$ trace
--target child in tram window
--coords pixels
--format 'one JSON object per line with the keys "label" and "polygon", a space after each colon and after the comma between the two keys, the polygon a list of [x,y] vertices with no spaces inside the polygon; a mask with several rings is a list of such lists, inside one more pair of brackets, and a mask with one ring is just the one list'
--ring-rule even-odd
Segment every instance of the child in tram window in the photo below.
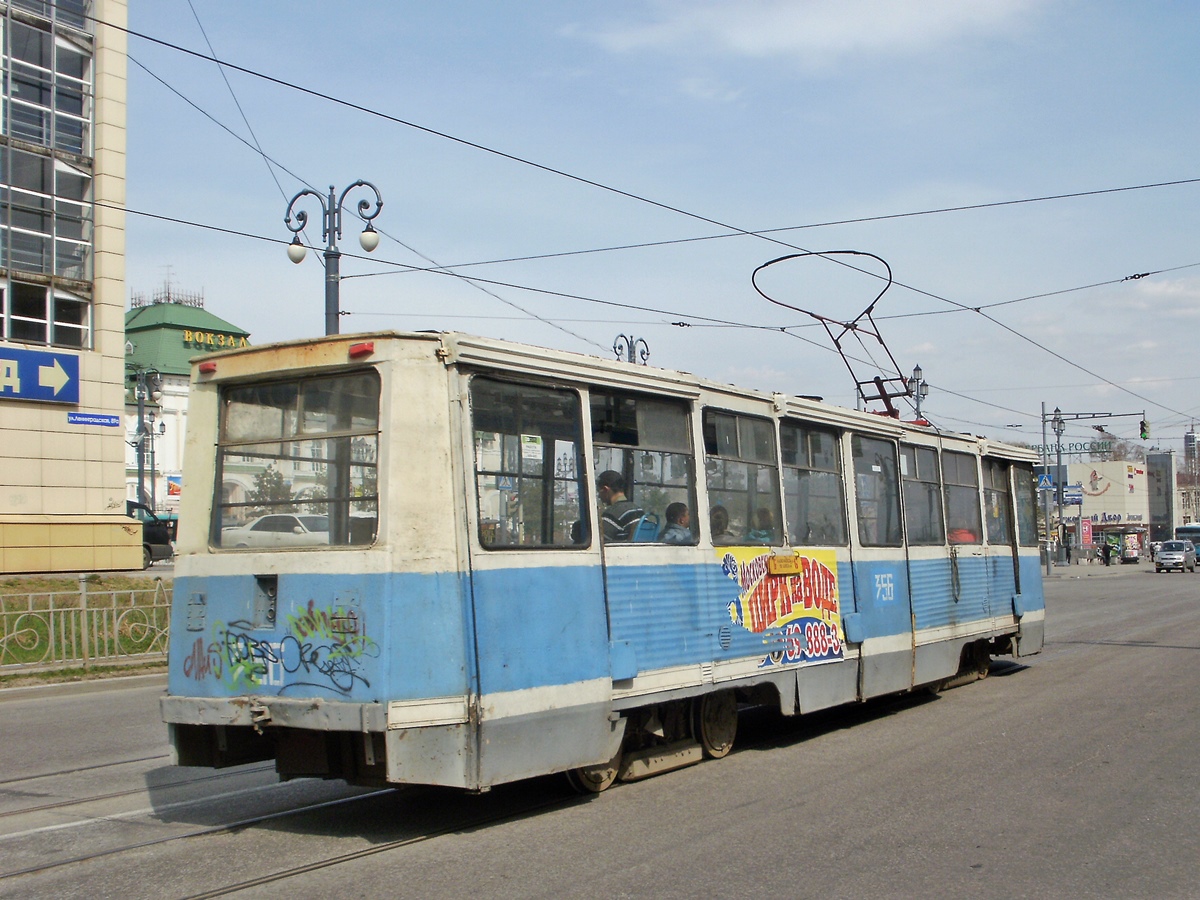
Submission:
{"label": "child in tram window", "polygon": [[661,542],[671,544],[690,544],[694,542],[694,537],[690,527],[690,512],[685,503],[675,502],[668,505],[665,512],[667,524],[657,539]]}

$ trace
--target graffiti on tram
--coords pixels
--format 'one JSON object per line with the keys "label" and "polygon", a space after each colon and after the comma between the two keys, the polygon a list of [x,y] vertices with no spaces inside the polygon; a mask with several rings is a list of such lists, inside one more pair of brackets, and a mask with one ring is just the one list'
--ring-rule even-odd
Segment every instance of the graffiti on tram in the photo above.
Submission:
{"label": "graffiti on tram", "polygon": [[276,688],[281,695],[295,688],[321,688],[341,696],[348,696],[356,685],[370,686],[366,671],[368,660],[379,658],[380,648],[366,633],[358,610],[341,606],[319,608],[310,600],[307,607],[299,616],[289,616],[285,635],[264,637],[252,623],[242,620],[214,624],[211,640],[197,637],[183,663],[184,677],[198,681],[214,678],[232,691]]}

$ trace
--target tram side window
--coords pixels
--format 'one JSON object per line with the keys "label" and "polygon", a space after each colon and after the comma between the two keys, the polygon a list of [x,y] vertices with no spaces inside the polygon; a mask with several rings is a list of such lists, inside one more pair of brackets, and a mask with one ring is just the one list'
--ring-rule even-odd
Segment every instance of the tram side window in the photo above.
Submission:
{"label": "tram side window", "polygon": [[1037,522],[1037,498],[1036,479],[1032,466],[1021,464],[1014,464],[1012,468],[1013,480],[1016,496],[1016,516],[1018,528],[1018,539],[1021,546],[1039,546]]}
{"label": "tram side window", "polygon": [[901,445],[901,471],[903,483],[903,501],[908,544],[913,545],[944,545],[945,535],[937,452],[932,448]]}
{"label": "tram side window", "polygon": [[783,469],[784,496],[789,542],[800,545],[845,545],[848,541],[838,436],[835,432],[785,420],[780,426],[781,458]]}
{"label": "tram side window", "polygon": [[854,435],[852,441],[852,451],[855,479],[855,493],[859,538],[862,546],[901,546],[902,534],[895,445],[888,441]]}
{"label": "tram side window", "polygon": [[713,544],[782,544],[780,499],[774,425],[772,420],[706,409],[704,413],[703,432],[706,455],[706,477],[711,508],[709,513]]}
{"label": "tram side window", "polygon": [[378,529],[379,376],[373,370],[361,372],[227,387],[221,393],[221,418],[217,452],[217,483],[224,486],[214,509],[210,543],[221,548],[285,548],[372,544]]}
{"label": "tram side window", "polygon": [[976,457],[970,454],[948,451],[944,451],[942,457],[948,539],[951,544],[982,544],[982,529]]}
{"label": "tram side window", "polygon": [[480,540],[484,548],[568,548],[588,544],[588,529],[583,515],[581,481],[585,474],[580,457],[582,446],[581,405],[574,391],[502,382],[479,376],[472,379],[470,387]]}
{"label": "tram side window", "polygon": [[699,524],[694,511],[695,491],[695,471],[687,406],[684,402],[642,396],[620,391],[593,388],[590,392],[590,408],[596,473],[616,472],[625,486],[625,500],[616,517],[609,516],[610,526],[601,528],[601,536],[607,540],[680,544],[695,544]]}
{"label": "tram side window", "polygon": [[1009,464],[1000,460],[984,458],[983,463],[984,505],[986,520],[986,530],[989,544],[1012,544],[1012,507],[1009,489]]}

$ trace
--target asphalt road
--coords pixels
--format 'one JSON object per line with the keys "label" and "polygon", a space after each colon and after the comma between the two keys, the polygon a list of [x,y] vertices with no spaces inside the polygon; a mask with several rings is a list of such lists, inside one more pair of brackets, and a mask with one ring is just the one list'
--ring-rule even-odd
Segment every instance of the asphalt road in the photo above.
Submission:
{"label": "asphalt road", "polygon": [[743,713],[738,748],[727,758],[614,789],[593,799],[575,798],[557,778],[538,779],[475,796],[434,789],[372,791],[307,780],[279,784],[262,765],[218,773],[167,766],[165,728],[156,721],[162,679],[0,692],[0,897],[188,897],[241,884],[236,896],[541,897],[1195,897],[1200,891],[1200,714],[1200,575],[1157,575],[1143,567],[1057,569],[1050,580],[1046,651],[1019,664],[998,660],[986,681],[940,694],[894,698],[793,720],[760,710]]}

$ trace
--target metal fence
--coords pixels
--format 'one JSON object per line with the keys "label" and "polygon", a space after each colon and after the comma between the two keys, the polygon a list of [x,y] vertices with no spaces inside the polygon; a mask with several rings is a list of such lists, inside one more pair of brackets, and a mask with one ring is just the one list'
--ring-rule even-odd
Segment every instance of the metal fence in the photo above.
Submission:
{"label": "metal fence", "polygon": [[0,596],[0,674],[46,671],[166,660],[168,647],[168,628],[171,590],[158,581],[153,588],[116,591],[89,591],[83,581],[79,591]]}

